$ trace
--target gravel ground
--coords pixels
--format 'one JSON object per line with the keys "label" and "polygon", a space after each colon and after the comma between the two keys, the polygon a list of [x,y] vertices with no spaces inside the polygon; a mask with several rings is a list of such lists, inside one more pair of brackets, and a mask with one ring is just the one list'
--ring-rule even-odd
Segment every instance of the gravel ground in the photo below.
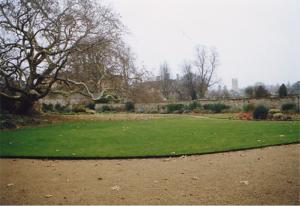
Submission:
{"label": "gravel ground", "polygon": [[277,146],[260,149],[175,158],[142,159],[120,160],[42,160],[20,159],[0,159],[0,198],[1,204],[286,204],[300,204],[300,144],[291,144],[293,145]]}

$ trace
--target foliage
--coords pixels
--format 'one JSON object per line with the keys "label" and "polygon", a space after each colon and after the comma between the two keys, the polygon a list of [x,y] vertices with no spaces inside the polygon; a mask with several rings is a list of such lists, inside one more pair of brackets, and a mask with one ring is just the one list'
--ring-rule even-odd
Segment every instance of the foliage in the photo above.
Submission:
{"label": "foliage", "polygon": [[286,112],[289,111],[296,111],[296,104],[294,103],[285,103],[284,105],[283,103],[281,107],[282,111]]}
{"label": "foliage", "polygon": [[255,95],[254,88],[252,86],[248,86],[247,88],[246,86],[245,93],[248,98],[253,98]]}
{"label": "foliage", "polygon": [[125,103],[125,110],[128,112],[133,112],[135,108],[135,106],[133,102],[129,101],[128,101],[126,102]]}
{"label": "foliage", "polygon": [[[170,155],[173,151],[176,154],[190,154],[232,150],[295,142],[299,141],[299,122],[253,121],[233,121],[225,119],[205,119],[181,116],[180,118],[172,118],[150,119],[146,121],[133,120],[129,121],[79,121],[58,123],[46,125],[42,127],[32,127],[0,132],[0,156],[8,156],[75,157],[72,154],[76,153],[76,157],[116,157]],[[258,136],[261,141],[257,142]]]}
{"label": "foliage", "polygon": [[279,88],[278,92],[279,96],[279,97],[283,98],[281,97],[286,97],[287,95],[287,86],[286,88],[285,84],[282,84]]}
{"label": "foliage", "polygon": [[289,93],[296,95],[300,95],[300,81],[296,81],[298,82],[295,82],[292,86],[289,91]]}
{"label": "foliage", "polygon": [[64,105],[64,106],[59,103],[57,103],[54,105],[54,109],[58,112],[62,113],[66,112],[70,112],[70,110],[69,107],[68,109],[69,105]]}
{"label": "foliage", "polygon": [[227,105],[221,103],[218,103],[214,104],[207,104],[203,105],[203,108],[206,110],[210,110],[216,113],[219,113],[223,110],[231,108],[229,107],[231,106]]}
{"label": "foliage", "polygon": [[167,111],[167,113],[172,113],[176,111],[183,110],[184,106],[183,104],[168,104],[166,105]]}
{"label": "foliage", "polygon": [[269,97],[270,95],[269,91],[268,91],[264,85],[259,85],[255,87],[255,97],[258,98]]}
{"label": "foliage", "polygon": [[262,105],[258,105],[260,106],[257,106],[253,112],[253,114],[252,114],[254,119],[266,119],[268,114],[268,108]]}
{"label": "foliage", "polygon": [[78,113],[82,112],[86,112],[86,110],[84,106],[79,104],[77,105],[73,105],[72,110],[73,112]]}
{"label": "foliage", "polygon": [[184,109],[188,110],[201,109],[201,104],[200,103],[196,101],[193,101],[187,105],[184,106]]}
{"label": "foliage", "polygon": [[254,87],[250,86],[249,86],[245,89],[245,93],[248,98],[255,98],[253,97],[258,98],[269,97],[270,95],[269,91],[268,91],[264,85],[258,85]]}
{"label": "foliage", "polygon": [[255,104],[251,103],[247,103],[249,104],[244,104],[243,107],[243,111],[246,112],[254,111],[255,107]]}
{"label": "foliage", "polygon": [[108,105],[103,105],[100,110],[102,112],[108,112],[113,111],[112,107],[111,107]]}
{"label": "foliage", "polygon": [[92,110],[95,110],[95,103],[94,102],[90,102],[86,104],[85,107]]}
{"label": "foliage", "polygon": [[274,114],[282,112],[278,109],[271,109],[267,112],[270,114]]}
{"label": "foliage", "polygon": [[53,112],[54,111],[54,107],[53,104],[49,103],[51,104],[42,103],[42,111],[45,112]]}

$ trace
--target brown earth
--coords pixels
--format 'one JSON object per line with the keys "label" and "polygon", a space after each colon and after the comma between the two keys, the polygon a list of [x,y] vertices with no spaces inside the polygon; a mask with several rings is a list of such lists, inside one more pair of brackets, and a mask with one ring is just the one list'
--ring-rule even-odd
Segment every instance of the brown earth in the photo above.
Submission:
{"label": "brown earth", "polygon": [[299,171],[300,144],[277,146],[260,149],[204,155],[174,158],[118,160],[42,160],[20,159],[0,159],[0,175],[1,179],[0,190],[0,198],[1,204],[299,204],[300,180]]}

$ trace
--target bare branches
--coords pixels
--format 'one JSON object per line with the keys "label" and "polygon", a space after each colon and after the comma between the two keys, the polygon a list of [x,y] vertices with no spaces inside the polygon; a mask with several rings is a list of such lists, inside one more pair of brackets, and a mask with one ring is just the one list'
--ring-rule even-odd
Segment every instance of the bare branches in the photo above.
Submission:
{"label": "bare branches", "polygon": [[[51,90],[55,82],[58,81],[62,73],[66,74],[67,69],[66,65],[72,55],[80,50],[82,52],[96,46],[118,41],[122,32],[123,28],[117,16],[112,12],[110,8],[96,4],[90,0],[80,1],[67,1],[63,3],[56,0],[39,0],[35,1],[27,0],[0,0],[0,66],[1,76],[0,80],[1,96],[14,99],[27,97],[25,98],[35,101],[46,96]],[[71,83],[83,87],[89,95],[91,92],[87,87],[88,84],[67,79]],[[103,78],[101,77],[97,81],[100,85]],[[101,65],[96,64],[97,69],[103,66]],[[84,42],[88,47],[82,47]],[[93,94],[91,98],[96,98]]]}
{"label": "bare branches", "polygon": [[218,82],[219,81],[215,79],[216,73],[216,69],[218,65],[218,54],[216,50],[214,48],[208,49],[206,47],[202,47],[198,46],[197,48],[196,46],[196,58],[194,62],[194,66],[196,67],[197,71],[197,77],[198,89],[200,97],[204,97],[205,93],[207,92],[208,88],[212,86]]}

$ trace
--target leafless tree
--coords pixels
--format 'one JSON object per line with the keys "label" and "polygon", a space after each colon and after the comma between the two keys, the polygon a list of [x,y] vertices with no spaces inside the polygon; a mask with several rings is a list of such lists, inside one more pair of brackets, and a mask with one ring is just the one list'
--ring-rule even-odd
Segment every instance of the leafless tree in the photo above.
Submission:
{"label": "leafless tree", "polygon": [[199,95],[200,98],[204,97],[209,87],[210,87],[217,83],[218,81],[216,78],[216,69],[218,65],[219,61],[218,54],[216,50],[212,48],[213,49],[208,49],[205,47],[196,46],[196,58],[194,62],[194,66],[196,67],[197,71],[197,88]]}
{"label": "leafless tree", "polygon": [[57,0],[0,0],[0,40],[0,97],[9,100],[17,101],[20,105],[19,112],[26,113],[30,111],[34,102],[41,98],[45,97],[51,91],[54,84],[59,80],[68,82],[82,87],[93,99],[97,98],[89,89],[85,83],[73,80],[68,77],[61,78],[61,74],[65,69],[70,56],[81,49],[87,47],[81,47],[85,42],[89,42],[88,46],[102,45],[114,41],[119,38],[122,28],[120,21],[108,7],[98,5],[94,2],[90,0],[68,0],[61,2]]}

